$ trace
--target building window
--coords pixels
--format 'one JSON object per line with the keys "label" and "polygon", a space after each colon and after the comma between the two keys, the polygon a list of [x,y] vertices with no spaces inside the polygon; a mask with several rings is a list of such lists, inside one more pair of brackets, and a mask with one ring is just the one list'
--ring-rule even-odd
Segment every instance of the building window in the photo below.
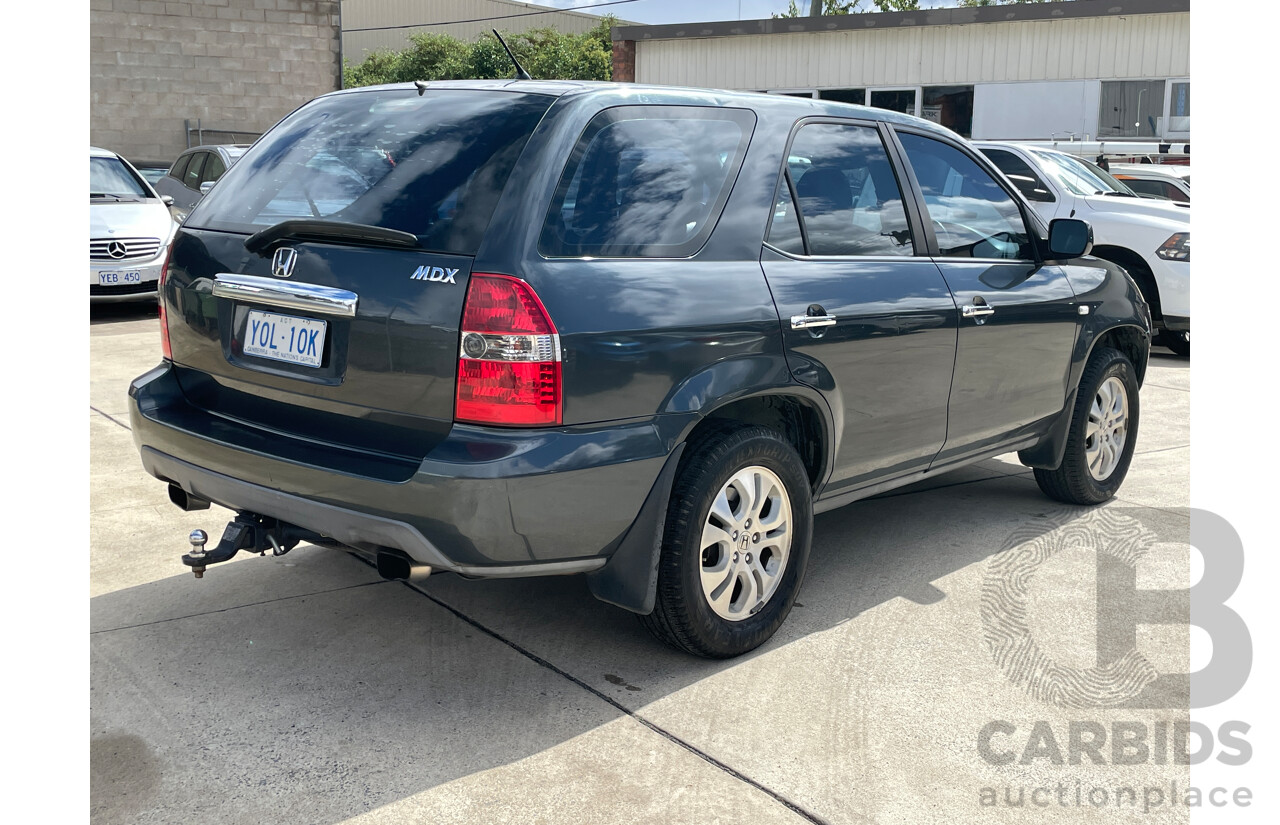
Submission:
{"label": "building window", "polygon": [[973,113],[974,88],[971,84],[967,86],[925,86],[922,91],[921,117],[950,129],[967,138],[971,137]]}
{"label": "building window", "polygon": [[894,90],[871,90],[870,95],[870,106],[913,115],[916,115],[916,89],[896,89]]}
{"label": "building window", "polygon": [[1173,82],[1171,87],[1168,132],[1190,133],[1190,82]]}
{"label": "building window", "polygon": [[866,88],[847,88],[845,89],[831,89],[819,90],[818,94],[821,99],[853,104],[866,105]]}
{"label": "building window", "polygon": [[1156,137],[1161,134],[1160,121],[1163,116],[1165,80],[1152,81],[1102,81],[1101,88],[1098,137],[1102,138],[1113,137]]}

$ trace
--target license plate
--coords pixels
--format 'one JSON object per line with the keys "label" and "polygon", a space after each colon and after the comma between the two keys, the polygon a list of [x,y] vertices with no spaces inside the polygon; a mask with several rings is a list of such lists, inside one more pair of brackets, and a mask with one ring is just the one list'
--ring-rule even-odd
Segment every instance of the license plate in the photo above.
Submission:
{"label": "license plate", "polygon": [[327,322],[319,320],[295,317],[260,311],[252,310],[248,313],[242,350],[244,354],[313,367],[320,367],[322,363]]}
{"label": "license plate", "polygon": [[113,285],[138,284],[142,282],[141,271],[103,271],[99,272],[99,285]]}

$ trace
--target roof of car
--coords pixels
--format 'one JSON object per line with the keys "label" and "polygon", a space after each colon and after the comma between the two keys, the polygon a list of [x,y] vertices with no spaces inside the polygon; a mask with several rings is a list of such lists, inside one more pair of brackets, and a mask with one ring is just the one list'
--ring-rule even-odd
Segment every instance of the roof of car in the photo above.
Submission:
{"label": "roof of car", "polygon": [[[556,96],[597,96],[610,99],[610,105],[624,105],[628,103],[652,105],[692,105],[737,106],[756,109],[790,110],[798,116],[851,117],[909,125],[955,137],[954,132],[928,120],[888,110],[827,100],[755,92],[687,87],[594,81],[550,80],[447,80],[426,82],[425,88],[433,90],[485,90],[518,92]],[[335,96],[373,90],[400,89],[419,89],[415,83],[401,83],[345,89],[330,93]]]}
{"label": "roof of car", "polygon": [[89,148],[91,158],[92,157],[118,157],[118,155],[111,151],[97,147],[91,146]]}

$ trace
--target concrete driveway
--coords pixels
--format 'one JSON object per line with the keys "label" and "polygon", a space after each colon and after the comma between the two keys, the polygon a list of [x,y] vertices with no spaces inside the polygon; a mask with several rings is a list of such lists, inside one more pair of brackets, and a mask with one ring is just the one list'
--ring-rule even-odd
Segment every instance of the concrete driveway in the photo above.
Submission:
{"label": "concrete driveway", "polygon": [[[183,513],[169,503],[164,485],[143,473],[128,427],[127,382],[160,361],[155,310],[109,308],[93,313],[91,333],[91,810],[94,823],[712,823],[1073,822],[1188,818],[1182,796],[1190,774],[1157,740],[1187,721],[1186,697],[1176,694],[1157,709],[1125,709],[1124,680],[1071,682],[1071,674],[1094,674],[1099,650],[1127,633],[1095,608],[1098,592],[1119,586],[1098,563],[1107,536],[1142,536],[1142,548],[1125,557],[1133,587],[1177,589],[1188,585],[1190,362],[1156,349],[1144,389],[1137,455],[1119,500],[1093,510],[1057,505],[1040,494],[1029,472],[1009,456],[817,517],[809,574],[792,615],[772,642],[738,661],[708,663],[673,652],[651,640],[630,614],[592,599],[581,577],[480,582],[440,574],[417,586],[382,581],[365,561],[344,551],[304,546],[281,558],[238,557],[195,580],[178,559],[194,526],[219,536],[229,512]],[[1189,671],[1187,627],[1143,625],[1136,630],[1137,657],[1162,674]],[[1111,746],[1135,723],[1143,726],[1147,755]]]}

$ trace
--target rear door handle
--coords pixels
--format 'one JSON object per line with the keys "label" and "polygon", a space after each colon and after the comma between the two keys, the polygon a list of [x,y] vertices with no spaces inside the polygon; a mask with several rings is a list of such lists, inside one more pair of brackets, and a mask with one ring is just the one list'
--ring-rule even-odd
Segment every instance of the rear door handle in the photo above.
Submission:
{"label": "rear door handle", "polygon": [[837,321],[836,315],[795,315],[791,316],[791,327],[796,330],[817,328],[835,325]]}

